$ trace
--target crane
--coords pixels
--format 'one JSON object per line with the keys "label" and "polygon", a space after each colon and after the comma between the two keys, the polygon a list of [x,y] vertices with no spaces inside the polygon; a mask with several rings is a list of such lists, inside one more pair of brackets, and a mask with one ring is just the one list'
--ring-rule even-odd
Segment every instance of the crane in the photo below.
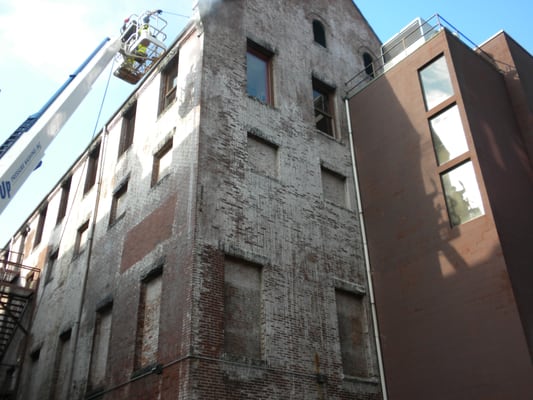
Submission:
{"label": "crane", "polygon": [[115,61],[118,66],[113,72],[114,76],[131,84],[136,84],[146,75],[166,51],[164,29],[168,24],[161,16],[161,9],[132,15],[124,20],[120,35],[114,39],[106,38],[56,92],[39,111],[31,115],[10,135],[0,147],[0,213],[3,211],[34,169],[38,168],[47,148],[86,96],[94,83],[110,62]]}

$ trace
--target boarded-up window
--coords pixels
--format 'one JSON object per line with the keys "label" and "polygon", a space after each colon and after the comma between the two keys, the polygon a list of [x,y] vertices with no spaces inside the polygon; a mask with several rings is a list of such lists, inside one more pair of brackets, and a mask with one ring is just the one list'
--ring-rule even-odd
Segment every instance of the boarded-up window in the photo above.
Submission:
{"label": "boarded-up window", "polygon": [[229,258],[225,263],[225,280],[224,337],[224,346],[226,354],[261,359],[261,267],[244,261]]}
{"label": "boarded-up window", "polygon": [[35,379],[39,374],[39,369],[40,347],[30,353],[30,373],[34,378],[29,380],[28,387],[22,388],[22,392],[27,391],[27,397],[25,398],[31,399],[35,399],[39,398],[38,394],[39,388],[39,379]]}
{"label": "boarded-up window", "polygon": [[332,202],[340,206],[345,207],[347,206],[346,179],[343,175],[337,173],[323,166],[321,168],[321,174],[323,193],[324,199]]}
{"label": "boarded-up window", "polygon": [[153,155],[153,165],[151,182],[151,186],[153,186],[159,182],[162,178],[168,174],[172,161],[172,155],[173,139],[171,138]]}
{"label": "boarded-up window", "polygon": [[77,255],[84,251],[85,248],[87,244],[88,235],[89,221],[86,221],[85,223],[78,228],[76,240],[75,245],[75,249],[74,254]]}
{"label": "boarded-up window", "polygon": [[111,332],[111,321],[112,319],[111,306],[108,306],[97,312],[94,335],[90,371],[90,385],[91,389],[98,388],[104,384],[107,361],[108,349]]}
{"label": "boarded-up window", "polygon": [[350,376],[362,376],[364,377],[369,375],[367,358],[366,321],[362,295],[357,294],[341,290],[335,290],[338,323],[340,347],[344,374]]}
{"label": "boarded-up window", "polygon": [[159,327],[160,307],[162,288],[162,270],[160,269],[153,273],[141,283],[141,288],[138,317],[136,348],[136,360],[135,365],[136,369],[155,363],[157,359],[159,332]]}
{"label": "boarded-up window", "polygon": [[113,194],[112,202],[111,206],[109,223],[110,225],[114,223],[123,216],[126,211],[126,206],[125,208],[126,200],[126,193],[128,189],[128,179],[120,184]]}
{"label": "boarded-up window", "polygon": [[70,330],[60,335],[58,346],[57,348],[51,387],[52,399],[65,399],[68,390],[67,383],[67,378],[69,369],[70,353],[69,349],[70,343],[71,331]]}
{"label": "boarded-up window", "polygon": [[267,141],[249,132],[247,141],[248,157],[248,161],[252,171],[268,176],[277,177],[278,173],[278,147],[274,144]]}

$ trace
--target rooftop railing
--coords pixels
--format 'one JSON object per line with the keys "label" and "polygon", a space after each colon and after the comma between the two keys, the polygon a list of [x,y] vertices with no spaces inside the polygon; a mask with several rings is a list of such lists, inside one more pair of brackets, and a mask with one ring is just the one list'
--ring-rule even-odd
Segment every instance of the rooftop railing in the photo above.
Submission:
{"label": "rooftop railing", "polygon": [[503,69],[504,66],[496,62],[486,53],[454,26],[441,16],[436,14],[427,20],[417,19],[411,23],[396,35],[381,46],[381,54],[369,64],[365,65],[363,70],[358,73],[345,83],[345,98],[349,98],[353,96],[365,87],[376,78],[382,75],[387,71],[436,35],[436,34],[445,28],[457,37],[481,56],[485,58],[499,69]]}

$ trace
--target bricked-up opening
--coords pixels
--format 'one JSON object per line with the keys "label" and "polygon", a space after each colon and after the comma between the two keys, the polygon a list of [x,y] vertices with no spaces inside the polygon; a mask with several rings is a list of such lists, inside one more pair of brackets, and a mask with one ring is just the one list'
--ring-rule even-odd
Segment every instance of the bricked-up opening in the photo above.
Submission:
{"label": "bricked-up opening", "polygon": [[34,247],[36,247],[41,242],[46,218],[47,210],[47,206],[45,206],[40,210],[39,214],[37,226],[34,241]]}
{"label": "bricked-up opening", "polygon": [[112,311],[112,305],[108,304],[103,308],[97,311],[93,340],[89,377],[89,390],[93,390],[102,387],[105,383],[107,360],[111,333]]}
{"label": "bricked-up opening", "polygon": [[46,284],[50,282],[53,278],[55,273],[56,264],[57,264],[59,250],[57,249],[56,249],[49,253],[46,269],[45,281],[45,285]]}
{"label": "bricked-up opening", "polygon": [[278,174],[278,146],[249,132],[248,134],[247,142],[248,158],[248,162],[252,171],[271,177],[277,178]]}
{"label": "bricked-up opening", "polygon": [[159,105],[159,110],[158,114],[161,114],[165,110],[173,103],[176,98],[177,88],[177,80],[178,74],[179,58],[177,54],[170,62],[166,65],[161,74],[161,85]]}
{"label": "bricked-up opening", "polygon": [[171,138],[153,155],[153,164],[151,182],[152,187],[160,181],[166,174],[169,171],[172,160],[172,155],[173,139]]}
{"label": "bricked-up opening", "polygon": [[110,225],[114,223],[123,216],[126,211],[125,201],[128,188],[128,180],[126,180],[120,184],[113,194],[111,207],[110,214],[109,223]]}
{"label": "bricked-up opening", "polygon": [[224,296],[224,349],[226,354],[254,359],[261,359],[262,354],[261,347],[261,308],[261,276],[262,270],[261,266],[242,260],[227,257],[225,261],[224,285],[225,289]]}
{"label": "bricked-up opening", "polygon": [[314,19],[313,24],[313,29],[314,41],[324,47],[327,47],[326,42],[326,38],[325,29],[323,25],[320,21]]}
{"label": "bricked-up opening", "polygon": [[157,356],[159,336],[159,330],[160,306],[162,290],[162,267],[158,268],[141,282],[141,286],[138,313],[136,341],[135,346],[135,369],[137,370],[157,362]]}
{"label": "bricked-up opening", "polygon": [[343,207],[347,207],[346,177],[323,166],[321,166],[321,176],[323,193],[324,199],[329,201],[335,204]]}
{"label": "bricked-up opening", "polygon": [[363,300],[363,296],[361,295],[338,289],[335,292],[340,346],[343,370],[344,376],[369,377],[369,369],[367,357],[367,334],[365,330],[366,320]]}
{"label": "bricked-up opening", "polygon": [[89,154],[87,162],[87,167],[85,183],[84,188],[84,194],[88,192],[94,185],[96,181],[97,174],[98,162],[100,150],[100,144],[98,144]]}
{"label": "bricked-up opening", "polygon": [[81,253],[85,248],[87,244],[88,234],[89,221],[88,220],[78,228],[77,233],[74,251],[74,255],[77,255]]}
{"label": "bricked-up opening", "polygon": [[64,399],[68,390],[67,386],[66,377],[68,376],[69,364],[71,330],[68,330],[60,335],[57,346],[51,385],[51,399]]}
{"label": "bricked-up opening", "polygon": [[315,113],[315,125],[317,129],[326,134],[333,137],[335,136],[334,117],[334,108],[333,101],[335,90],[329,86],[315,78],[312,79],[313,92],[313,101]]}
{"label": "bricked-up opening", "polygon": [[[30,354],[30,376],[35,377],[39,376],[39,361],[41,348],[37,348],[39,349],[33,350]],[[27,389],[27,399],[38,399],[37,395],[39,380],[34,378],[35,379],[30,379],[29,383],[29,387]]]}
{"label": "bricked-up opening", "polygon": [[71,182],[72,178],[68,177],[61,185],[61,193],[60,202],[57,215],[56,224],[58,224],[62,221],[66,214],[68,205],[68,200],[71,186]]}
{"label": "bricked-up opening", "polygon": [[134,102],[123,115],[122,122],[121,133],[119,145],[118,155],[119,157],[131,146],[133,142],[136,114],[137,102]]}
{"label": "bricked-up opening", "polygon": [[272,61],[273,53],[265,48],[248,39],[247,44],[246,63],[247,71],[247,94],[252,97],[266,104],[273,104],[272,75]]}

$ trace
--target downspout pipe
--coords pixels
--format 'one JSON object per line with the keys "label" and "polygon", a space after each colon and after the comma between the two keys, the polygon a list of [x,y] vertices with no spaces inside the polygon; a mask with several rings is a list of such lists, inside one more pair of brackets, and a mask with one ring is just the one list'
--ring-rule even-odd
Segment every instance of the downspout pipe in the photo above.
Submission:
{"label": "downspout pipe", "polygon": [[368,247],[361,197],[355,154],[351,121],[349,110],[349,98],[344,98],[348,128],[350,149],[353,172],[353,176],[357,210],[359,218],[361,234],[363,245],[364,258],[365,266],[365,270],[368,286],[372,319],[373,333],[375,343],[378,362],[378,366],[383,400],[388,400],[383,361],[379,331],[373,284]]}
{"label": "downspout pipe", "polygon": [[93,245],[100,199],[104,169],[104,162],[106,151],[106,145],[108,133],[107,126],[104,126],[103,133],[100,145],[99,160],[98,171],[99,171],[95,197],[94,207],[89,228],[87,242],[87,253],[85,267],[82,278],[82,283],[77,314],[73,329],[74,336],[71,349],[72,353],[70,367],[68,373],[67,388],[67,399],[71,398],[72,385],[75,368],[77,350],[79,338],[81,320],[86,296],[88,278],[92,257]]}

